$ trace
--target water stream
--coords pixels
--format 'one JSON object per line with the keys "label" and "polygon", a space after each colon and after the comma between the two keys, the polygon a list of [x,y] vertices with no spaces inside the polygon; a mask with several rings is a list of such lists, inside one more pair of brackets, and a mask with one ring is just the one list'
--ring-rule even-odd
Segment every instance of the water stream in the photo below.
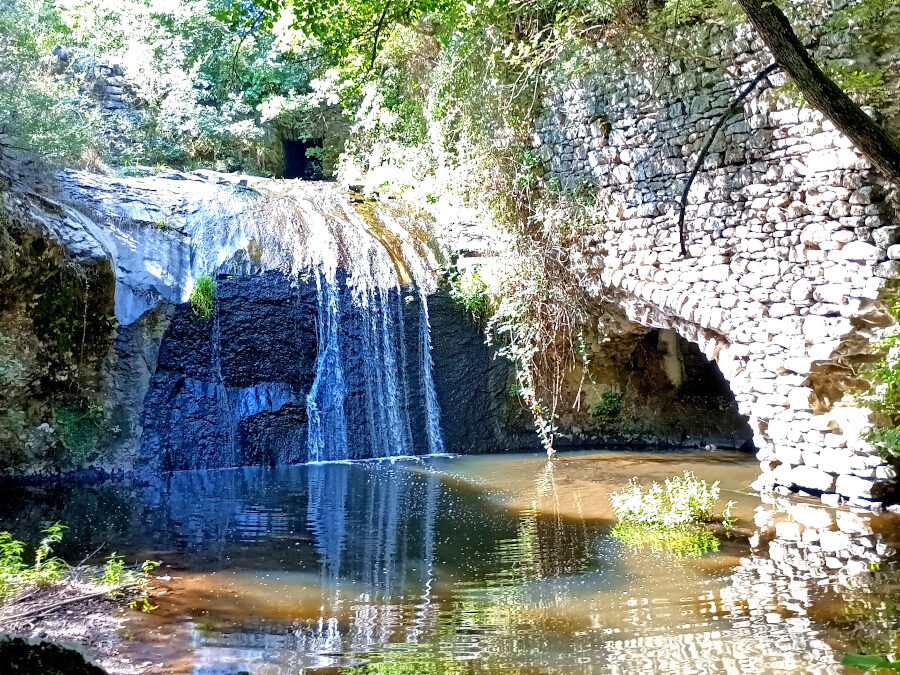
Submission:
{"label": "water stream", "polygon": [[[279,187],[270,180],[251,193],[238,190],[232,200],[219,201],[216,213],[202,213],[190,227],[192,245],[191,278],[208,274],[229,275],[265,268],[281,270],[301,283],[313,283],[317,299],[315,376],[305,400],[308,420],[307,447],[309,461],[316,462],[443,453],[440,412],[435,390],[427,296],[436,290],[437,265],[416,225],[368,204],[354,206],[343,194],[328,184],[301,184]],[[414,435],[411,414],[419,405],[424,411],[424,434]],[[215,317],[215,358],[220,352],[219,320]],[[224,384],[219,383],[218,406],[227,405]],[[417,332],[407,334],[405,323],[413,319],[419,326]],[[419,312],[404,316],[407,303],[419,304]],[[408,349],[407,339],[417,339],[418,349]],[[412,369],[408,361],[411,355],[417,362]],[[233,419],[235,414],[221,414],[224,419]],[[234,446],[234,430],[228,436]]]}
{"label": "water stream", "polygon": [[[469,458],[431,458],[173,473],[148,486],[122,483],[17,487],[2,495],[3,528],[34,540],[42,523],[58,520],[72,525],[59,553],[75,561],[102,545],[136,560],[151,558],[164,561],[150,596],[158,611],[129,613],[124,651],[149,664],[146,673],[275,675],[397,673],[468,673],[539,674],[687,672],[706,673],[842,673],[841,656],[864,645],[892,644],[898,615],[897,523],[802,502],[764,505],[744,493],[756,470],[752,460],[736,454],[581,453],[562,456],[550,463],[539,455]],[[737,499],[737,529],[716,551],[692,560],[630,547],[609,536],[610,514],[604,494],[637,473],[651,479],[686,469],[723,481],[723,499]]]}

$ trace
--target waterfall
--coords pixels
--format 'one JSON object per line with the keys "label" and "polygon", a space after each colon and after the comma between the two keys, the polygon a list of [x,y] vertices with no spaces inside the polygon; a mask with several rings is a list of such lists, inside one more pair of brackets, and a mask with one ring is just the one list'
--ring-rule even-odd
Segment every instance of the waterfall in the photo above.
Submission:
{"label": "waterfall", "polygon": [[[213,273],[242,274],[277,268],[295,279],[302,297],[304,284],[316,292],[315,331],[317,338],[313,381],[305,395],[307,423],[306,456],[312,462],[438,454],[444,451],[440,427],[440,411],[434,381],[431,334],[427,297],[436,290],[437,264],[424,242],[428,240],[415,220],[398,215],[386,207],[351,202],[333,186],[317,183],[282,184],[262,180],[253,185],[254,191],[240,191],[205,210],[189,226],[192,242],[190,279]],[[237,410],[233,416],[238,424],[241,416]],[[234,446],[234,428],[228,438]],[[239,391],[228,400],[241,399]]]}
{"label": "waterfall", "polygon": [[421,313],[419,321],[420,329],[420,358],[423,365],[422,370],[422,381],[425,398],[426,429],[430,454],[441,454],[444,450],[440,427],[440,411],[433,379],[433,365],[431,341],[431,330],[428,306],[425,294],[420,293]]}
{"label": "waterfall", "polygon": [[316,359],[316,375],[307,397],[308,434],[307,441],[309,461],[318,462],[348,458],[347,428],[344,407],[346,392],[339,339],[340,313],[339,295],[334,283],[326,279],[321,271],[315,274],[317,288],[318,308],[317,317],[318,353]]}

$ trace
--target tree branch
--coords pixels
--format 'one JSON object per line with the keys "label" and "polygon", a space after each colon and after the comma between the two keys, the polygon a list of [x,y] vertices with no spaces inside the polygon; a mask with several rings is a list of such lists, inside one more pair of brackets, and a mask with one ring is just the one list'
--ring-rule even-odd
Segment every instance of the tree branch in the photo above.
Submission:
{"label": "tree branch", "polygon": [[382,10],[381,14],[375,27],[375,34],[373,39],[373,43],[369,69],[370,70],[374,67],[377,54],[378,44],[380,37],[380,33],[382,29],[388,10],[394,0],[386,0],[385,4]]}
{"label": "tree branch", "polygon": [[688,195],[693,182],[699,171],[718,132],[729,118],[739,110],[743,101],[759,84],[765,78],[779,67],[777,63],[773,63],[757,75],[744,89],[721,116],[711,130],[690,174],[681,195],[678,228],[679,232],[680,250],[682,256],[687,256],[685,227],[684,226]]}
{"label": "tree branch", "polygon": [[794,32],[787,18],[772,0],[737,0],[775,60],[790,77],[806,100],[825,115],[888,180],[900,187],[900,142],[874,121],[838,86],[820,69]]}
{"label": "tree branch", "polygon": [[27,618],[33,619],[42,617],[68,605],[97,598],[102,597],[111,593],[134,587],[136,584],[127,584],[122,586],[77,596],[63,600],[48,606],[35,608],[19,614],[10,616],[0,616],[0,622],[10,622],[23,620]]}

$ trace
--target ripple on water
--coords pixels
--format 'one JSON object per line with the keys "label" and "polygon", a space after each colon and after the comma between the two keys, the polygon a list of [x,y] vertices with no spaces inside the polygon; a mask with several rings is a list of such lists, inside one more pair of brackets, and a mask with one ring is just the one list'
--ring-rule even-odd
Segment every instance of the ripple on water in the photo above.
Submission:
{"label": "ripple on water", "polygon": [[[121,484],[20,489],[4,496],[11,525],[25,535],[49,519],[73,523],[78,533],[66,554],[72,560],[102,544],[137,558],[163,558],[170,579],[157,581],[152,598],[159,611],[131,617],[134,650],[139,645],[169,672],[224,675],[244,671],[258,675],[309,673],[549,673],[841,673],[838,663],[853,635],[876,636],[882,624],[865,627],[848,608],[855,602],[872,614],[898,586],[889,578],[891,546],[865,523],[855,521],[846,552],[823,552],[813,529],[781,528],[797,536],[787,540],[762,527],[751,537],[724,542],[721,552],[692,561],[631,549],[607,535],[610,520],[604,494],[638,473],[656,478],[688,468],[721,476],[726,490],[742,498],[739,526],[750,532],[763,517],[762,506],[742,494],[749,466],[704,465],[702,455],[646,456],[627,454],[572,455],[549,464],[538,456],[417,460],[180,473],[143,486]],[[845,584],[833,571],[834,559],[848,566],[868,551],[879,559]]]}

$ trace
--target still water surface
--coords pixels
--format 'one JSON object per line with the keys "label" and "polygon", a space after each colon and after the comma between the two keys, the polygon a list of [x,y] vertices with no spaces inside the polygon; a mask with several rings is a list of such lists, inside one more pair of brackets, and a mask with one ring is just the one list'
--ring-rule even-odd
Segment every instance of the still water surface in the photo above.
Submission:
{"label": "still water surface", "polygon": [[[176,473],[142,486],[119,483],[20,488],[4,492],[1,527],[29,537],[48,520],[69,523],[67,559],[78,559],[98,548],[165,562],[150,598],[159,610],[131,618],[128,629],[134,648],[144,650],[148,673],[291,675],[302,673],[389,674],[472,673],[839,673],[842,653],[896,641],[900,601],[893,560],[898,523],[890,519],[871,519],[796,502],[765,506],[747,492],[756,470],[754,458],[735,454],[682,454],[597,453],[565,455],[552,462],[534,455],[372,462]],[[612,520],[606,495],[633,475],[659,479],[687,468],[723,483],[723,500],[737,500],[738,526],[717,552],[693,560],[628,548],[607,534]]]}

